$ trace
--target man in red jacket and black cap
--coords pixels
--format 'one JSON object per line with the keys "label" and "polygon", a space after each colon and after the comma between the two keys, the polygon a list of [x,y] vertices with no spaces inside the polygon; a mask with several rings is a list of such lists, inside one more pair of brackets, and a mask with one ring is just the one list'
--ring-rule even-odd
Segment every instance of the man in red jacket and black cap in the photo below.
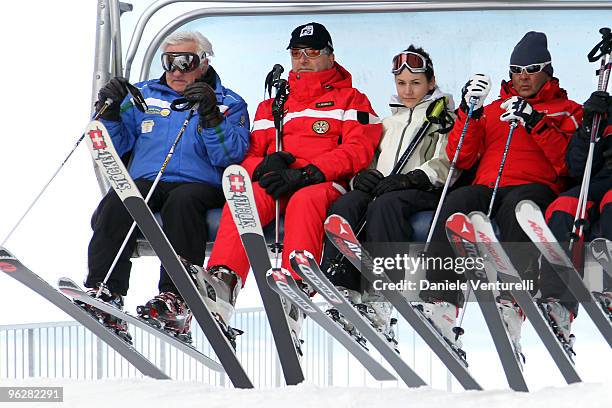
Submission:
{"label": "man in red jacket and black cap", "polygon": [[[382,125],[366,96],[352,87],[352,75],[336,62],[331,36],[323,25],[314,22],[298,26],[292,33],[289,46],[292,68],[288,78],[289,94],[284,107],[283,152],[276,152],[274,119],[272,113],[272,99],[262,102],[257,109],[250,141],[250,148],[242,165],[251,175],[256,203],[262,226],[273,221],[275,214],[275,200],[280,198],[281,210],[285,214],[282,266],[290,271],[289,254],[294,250],[306,250],[319,259],[322,253],[323,225],[329,206],[344,192],[348,182],[357,172],[367,167],[372,160],[382,132]],[[217,292],[207,300],[212,311],[218,310],[226,323],[232,313],[238,291],[246,279],[249,269],[249,263],[230,212],[226,205],[208,265],[207,276]],[[294,336],[299,336],[302,318],[296,319],[294,314],[288,313]]]}
{"label": "man in red jacket and black cap", "polygon": [[[558,79],[553,76],[553,69],[545,33],[529,32],[518,42],[511,55],[509,66],[511,81],[502,81],[499,99],[486,106],[482,106],[490,88],[490,81],[487,75],[477,74],[468,81],[462,90],[462,100],[455,125],[448,138],[447,152],[449,159],[453,158],[466,120],[470,98],[478,97],[456,165],[460,169],[469,169],[476,165],[476,174],[472,185],[456,189],[448,195],[434,231],[430,256],[454,256],[445,233],[445,223],[449,216],[456,212],[467,214],[474,210],[487,213],[510,128],[509,121],[518,121],[520,125],[515,129],[492,212],[492,216],[499,227],[501,242],[530,242],[516,220],[515,207],[520,200],[531,199],[544,211],[563,189],[567,170],[565,155],[569,140],[581,123],[583,110],[580,105],[568,99],[566,91],[560,88]],[[443,332],[451,334],[458,308],[462,302],[461,291],[421,292],[421,296],[435,323],[443,327]],[[519,341],[522,318],[519,308],[509,299],[499,298],[499,305],[515,346],[520,349]],[[526,278],[532,277],[528,271],[536,267],[538,254],[535,248],[527,252],[523,246],[521,252],[509,250],[509,255],[517,270]],[[454,282],[463,278],[452,270],[432,270],[426,271],[429,282]]]}

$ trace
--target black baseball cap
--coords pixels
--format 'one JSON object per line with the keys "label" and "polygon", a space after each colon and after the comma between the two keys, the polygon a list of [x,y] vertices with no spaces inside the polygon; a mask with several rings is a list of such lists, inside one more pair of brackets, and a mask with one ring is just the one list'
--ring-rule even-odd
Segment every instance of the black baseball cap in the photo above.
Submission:
{"label": "black baseball cap", "polygon": [[330,34],[323,25],[315,22],[311,22],[297,27],[293,30],[289,44],[287,49],[304,47],[321,50],[328,46],[333,52],[333,45]]}

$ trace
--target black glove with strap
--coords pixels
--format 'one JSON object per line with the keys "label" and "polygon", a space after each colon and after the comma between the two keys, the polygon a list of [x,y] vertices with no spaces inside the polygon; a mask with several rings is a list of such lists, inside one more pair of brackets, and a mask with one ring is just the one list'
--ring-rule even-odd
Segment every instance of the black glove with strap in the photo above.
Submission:
{"label": "black glove with strap", "polygon": [[[594,91],[584,104],[583,107],[584,112],[583,117],[583,126],[588,129],[591,128],[594,115],[598,114],[602,115],[602,119],[604,119],[606,114],[608,113],[610,102],[611,104],[610,95],[604,91]],[[606,121],[602,120],[600,127],[605,127]],[[611,120],[608,116],[608,124]]]}
{"label": "black glove with strap", "polygon": [[112,100],[112,104],[107,109],[100,117],[103,119],[111,121],[120,121],[120,109],[122,101],[124,100],[128,93],[127,83],[128,84],[127,79],[120,77],[114,77],[103,87],[100,90],[98,94],[98,100],[95,105],[97,111],[103,106],[103,105],[106,100],[110,98]]}
{"label": "black glove with strap", "polygon": [[263,175],[259,182],[260,186],[264,188],[274,199],[278,199],[283,196],[286,196],[306,186],[321,183],[325,181],[325,175],[315,166],[310,164],[302,168],[273,171]]}
{"label": "black glove with strap", "polygon": [[357,173],[353,180],[353,189],[358,190],[370,194],[378,184],[382,180],[384,179],[384,175],[379,171],[375,169],[366,169]]}
{"label": "black glove with strap", "polygon": [[295,162],[295,157],[291,153],[283,151],[275,152],[264,157],[263,159],[253,171],[252,181],[254,182],[259,180],[262,176],[270,172],[275,171],[284,170],[288,168],[291,164]]}
{"label": "black glove with strap", "polygon": [[373,191],[373,194],[377,197],[388,192],[409,189],[417,189],[425,191],[429,191],[434,188],[427,175],[421,169],[417,169],[405,174],[396,174],[385,177],[382,181],[381,180]]}
{"label": "black glove with strap", "polygon": [[202,128],[210,128],[218,126],[223,121],[224,117],[221,113],[217,104],[216,94],[213,88],[205,82],[200,81],[196,81],[185,88],[183,95],[187,100],[189,102],[198,104],[199,121]]}

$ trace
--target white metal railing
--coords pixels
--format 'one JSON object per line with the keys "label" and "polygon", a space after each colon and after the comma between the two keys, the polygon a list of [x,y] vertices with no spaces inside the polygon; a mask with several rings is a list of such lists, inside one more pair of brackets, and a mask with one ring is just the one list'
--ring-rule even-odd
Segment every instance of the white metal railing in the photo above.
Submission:
{"label": "white metal railing", "polygon": [[[78,379],[129,378],[141,378],[141,374],[125,360],[90,332],[76,322],[55,322],[0,326],[0,379],[51,378]],[[307,381],[320,386],[383,386],[370,376],[348,352],[329,335],[311,320],[307,319],[302,332],[304,354],[302,363]],[[263,308],[251,308],[236,311],[231,325],[246,331],[238,340],[237,355],[257,388],[283,386],[282,374]],[[131,326],[134,347],[174,379],[200,382],[229,388],[230,383],[226,376],[210,370],[193,359],[142,330]],[[406,362],[412,365],[420,375],[434,387],[448,389],[452,387],[448,372],[419,341],[410,326],[400,321],[397,330],[401,353]],[[212,358],[216,358],[200,328],[196,325],[193,329],[193,343],[196,348]],[[392,386],[401,386],[400,382],[393,382]]]}

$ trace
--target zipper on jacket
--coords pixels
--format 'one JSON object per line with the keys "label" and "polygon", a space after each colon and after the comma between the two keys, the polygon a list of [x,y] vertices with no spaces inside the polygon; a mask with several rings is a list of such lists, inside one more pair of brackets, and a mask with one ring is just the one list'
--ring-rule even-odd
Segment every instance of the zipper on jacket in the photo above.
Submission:
{"label": "zipper on jacket", "polygon": [[410,126],[414,110],[410,108],[408,108],[410,112],[410,115],[407,123],[403,129],[402,132],[398,146],[396,150],[396,154],[394,159],[393,168],[396,165],[399,158],[399,156],[406,130]]}

